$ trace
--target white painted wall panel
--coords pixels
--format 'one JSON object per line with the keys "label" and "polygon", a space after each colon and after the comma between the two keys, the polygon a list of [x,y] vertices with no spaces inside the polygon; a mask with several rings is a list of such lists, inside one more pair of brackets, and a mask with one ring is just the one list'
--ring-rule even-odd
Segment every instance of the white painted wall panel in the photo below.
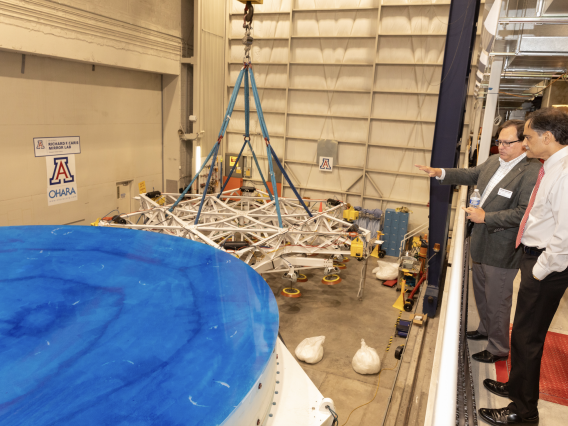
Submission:
{"label": "white painted wall panel", "polygon": [[290,71],[290,87],[297,88],[327,89],[342,90],[369,91],[372,86],[372,67],[368,66],[352,67],[336,65],[294,65]]}
{"label": "white painted wall panel", "polygon": [[368,94],[362,93],[354,93],[319,91],[291,91],[289,94],[289,111],[292,113],[297,113],[333,115],[337,115],[366,118],[369,112]]}
{"label": "white painted wall panel", "polygon": [[312,140],[295,139],[291,144],[290,142],[286,154],[286,160],[295,161],[301,161],[316,162],[317,160],[316,156],[317,150],[317,141]]}
{"label": "white painted wall panel", "polygon": [[442,64],[445,41],[444,37],[429,37],[425,36],[421,37],[402,36],[398,37],[379,37],[379,46],[377,54],[377,61],[380,63],[397,63],[420,64],[424,63],[431,64]]}
{"label": "white painted wall panel", "polygon": [[320,39],[292,39],[291,62],[337,63],[356,64],[363,63],[368,64],[372,64],[374,59],[374,48],[375,42],[373,39],[339,38],[327,39],[324,38]]}
{"label": "white painted wall panel", "polygon": [[[429,164],[430,156],[430,152],[395,148],[369,146],[368,163],[368,168],[386,171],[400,172],[416,174],[418,176],[422,176],[415,168],[413,164]],[[427,174],[426,176],[425,180],[427,180]]]}
{"label": "white painted wall panel", "polygon": [[380,0],[295,0],[294,4],[294,8],[303,9],[313,9],[317,8],[324,9],[349,8],[378,7],[380,3]]}
{"label": "white painted wall panel", "polygon": [[429,6],[423,6],[407,7],[407,6],[383,8],[381,11],[381,34],[440,34],[444,35],[447,31],[447,25],[449,13],[449,5],[447,6],[439,6],[435,7]]}
{"label": "white painted wall panel", "polygon": [[442,68],[438,66],[411,66],[389,65],[381,65],[376,67],[375,86],[375,90],[405,92],[423,92],[435,94],[439,93],[439,84],[441,77],[441,72]]}
{"label": "white painted wall panel", "polygon": [[372,116],[378,118],[416,120],[435,121],[437,102],[437,96],[396,93],[376,93],[373,97],[373,109]]}
{"label": "white painted wall panel", "polygon": [[361,144],[339,143],[338,150],[339,164],[346,166],[354,166],[358,167],[363,168],[365,163],[366,153],[366,147]]}
{"label": "white painted wall panel", "polygon": [[367,136],[366,120],[358,119],[340,118],[318,117],[309,117],[301,115],[288,115],[287,135],[293,137],[317,139],[329,139],[364,142]]}
{"label": "white painted wall panel", "polygon": [[407,176],[397,176],[389,197],[401,199],[410,198],[417,201],[420,201],[425,204],[429,201],[429,188],[428,179],[420,178],[415,178]]}
{"label": "white painted wall panel", "polygon": [[425,123],[407,122],[397,121],[379,120],[371,122],[370,139],[370,144],[393,145],[404,147],[406,146],[411,147],[424,148],[431,149],[433,141],[434,127],[434,123]]}
{"label": "white painted wall panel", "polygon": [[[86,224],[116,208],[116,181],[133,180],[132,194],[137,193],[138,183],[144,179],[147,188],[161,190],[162,170],[162,139],[161,80],[160,75],[99,66],[92,72],[92,65],[28,55],[26,59],[25,75],[21,73],[21,54],[0,51],[0,98],[4,100],[0,105],[0,149],[5,163],[0,172],[0,181],[18,184],[11,189],[0,194],[0,225],[63,224],[75,222]],[[81,154],[76,154],[76,167],[78,190],[78,201],[47,207],[46,159],[33,157],[33,137],[77,135],[81,137]]]}
{"label": "white painted wall panel", "polygon": [[365,11],[348,11],[334,12],[328,11],[306,12],[298,13],[293,22],[293,36],[317,36],[330,37],[359,36],[369,36],[374,38],[377,32],[377,14],[375,10],[369,10]]}

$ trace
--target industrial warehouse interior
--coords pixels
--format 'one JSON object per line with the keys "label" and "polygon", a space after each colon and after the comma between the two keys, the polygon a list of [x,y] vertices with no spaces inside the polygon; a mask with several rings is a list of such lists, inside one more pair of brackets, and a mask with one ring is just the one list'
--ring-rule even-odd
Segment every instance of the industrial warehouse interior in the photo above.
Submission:
{"label": "industrial warehouse interior", "polygon": [[566,424],[568,405],[568,275],[567,189],[563,189],[568,141],[568,0],[0,0],[0,180],[7,184],[0,201],[0,425],[391,426],[502,425],[528,423],[552,426]]}

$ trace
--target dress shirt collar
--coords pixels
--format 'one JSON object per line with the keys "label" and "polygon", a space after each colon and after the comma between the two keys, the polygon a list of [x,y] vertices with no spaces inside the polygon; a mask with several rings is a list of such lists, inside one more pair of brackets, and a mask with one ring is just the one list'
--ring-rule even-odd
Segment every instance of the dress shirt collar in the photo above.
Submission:
{"label": "dress shirt collar", "polygon": [[551,170],[553,166],[566,156],[568,156],[568,147],[565,147],[555,153],[549,158],[544,162],[544,168],[545,172],[547,172]]}
{"label": "dress shirt collar", "polygon": [[508,162],[505,162],[500,156],[499,158],[500,166],[503,167],[503,166],[508,167],[513,167],[517,164],[524,158],[526,157],[526,153],[523,153],[518,157]]}

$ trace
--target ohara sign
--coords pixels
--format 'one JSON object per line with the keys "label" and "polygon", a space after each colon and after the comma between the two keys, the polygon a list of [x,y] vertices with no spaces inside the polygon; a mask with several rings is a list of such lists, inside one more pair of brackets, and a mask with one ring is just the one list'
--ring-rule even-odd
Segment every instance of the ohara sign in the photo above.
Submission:
{"label": "ohara sign", "polygon": [[48,206],[75,201],[79,200],[78,199],[75,164],[75,155],[66,155],[54,157],[46,157],[47,179],[47,190]]}

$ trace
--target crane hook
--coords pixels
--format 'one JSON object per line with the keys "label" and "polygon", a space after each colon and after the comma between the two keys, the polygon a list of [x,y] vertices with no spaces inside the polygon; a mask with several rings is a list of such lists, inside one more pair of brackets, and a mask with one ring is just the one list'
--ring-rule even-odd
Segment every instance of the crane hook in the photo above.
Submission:
{"label": "crane hook", "polygon": [[245,12],[243,28],[251,28],[254,14],[254,7],[251,2],[252,1],[247,1],[244,12]]}

